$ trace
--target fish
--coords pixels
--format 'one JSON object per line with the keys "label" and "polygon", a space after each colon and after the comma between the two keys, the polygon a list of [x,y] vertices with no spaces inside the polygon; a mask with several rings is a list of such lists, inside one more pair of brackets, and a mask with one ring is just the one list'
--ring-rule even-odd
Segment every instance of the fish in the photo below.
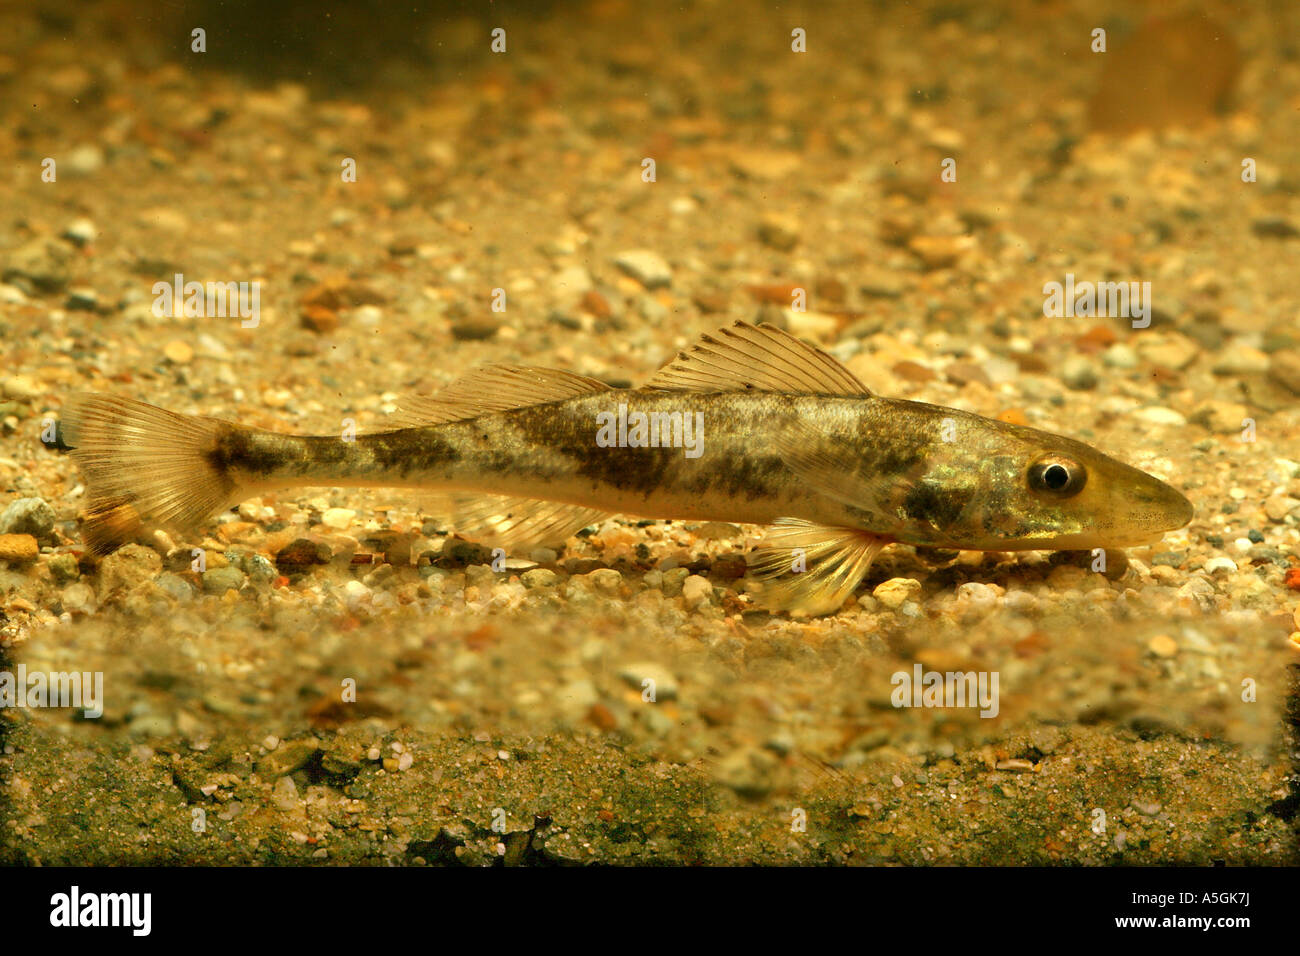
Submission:
{"label": "fish", "polygon": [[115,394],[84,392],[71,396],[61,416],[61,432],[88,490],[81,535],[91,552],[107,555],[150,526],[192,530],[225,508],[269,492],[302,486],[411,488],[437,494],[452,530],[466,538],[517,552],[557,544],[610,516],[752,524],[769,528],[754,567],[765,605],[798,616],[831,614],[842,607],[889,544],[985,551],[1120,549],[1151,544],[1193,519],[1190,500],[1165,482],[1069,437],[944,406],[877,396],[830,353],[777,327],[740,322],[700,338],[637,388],[619,388],[566,370],[494,364],[472,370],[436,394],[405,399],[385,429],[362,434],[294,435],[168,410]]}

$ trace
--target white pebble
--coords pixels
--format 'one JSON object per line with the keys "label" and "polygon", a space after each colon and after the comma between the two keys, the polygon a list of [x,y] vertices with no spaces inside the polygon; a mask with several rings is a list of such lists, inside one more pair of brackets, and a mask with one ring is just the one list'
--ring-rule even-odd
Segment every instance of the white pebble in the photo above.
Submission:
{"label": "white pebble", "polygon": [[963,618],[974,619],[986,616],[996,607],[998,596],[996,590],[988,585],[977,582],[968,582],[958,587],[956,593],[956,610]]}
{"label": "white pebble", "polygon": [[367,601],[371,593],[370,589],[363,583],[355,579],[349,581],[343,586],[344,600],[349,609],[355,609]]}
{"label": "white pebble", "polygon": [[682,587],[682,597],[688,608],[695,608],[703,604],[708,603],[712,595],[712,587],[706,578],[698,575],[690,575],[684,581]]}
{"label": "white pebble", "polygon": [[921,583],[915,579],[898,577],[887,580],[876,587],[872,593],[873,597],[887,608],[896,610],[907,600],[920,594],[922,587]]}
{"label": "white pebble", "polygon": [[1182,426],[1187,424],[1187,417],[1172,409],[1159,406],[1153,406],[1139,409],[1132,413],[1134,417],[1145,423],[1166,426]]}
{"label": "white pebble", "polygon": [[344,530],[349,527],[356,514],[353,510],[342,508],[329,508],[322,513],[321,523],[328,527],[338,530]]}

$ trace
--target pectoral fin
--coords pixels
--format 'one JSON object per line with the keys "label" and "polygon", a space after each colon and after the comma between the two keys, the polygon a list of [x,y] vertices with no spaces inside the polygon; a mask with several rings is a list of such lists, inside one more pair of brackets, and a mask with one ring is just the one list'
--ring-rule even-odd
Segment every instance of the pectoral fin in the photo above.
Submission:
{"label": "pectoral fin", "polygon": [[757,576],[764,581],[764,602],[773,608],[786,610],[795,615],[818,615],[832,613],[840,608],[868,572],[874,559],[893,539],[856,529],[823,525],[795,518],[782,518],[777,521],[769,533],[756,568]]}

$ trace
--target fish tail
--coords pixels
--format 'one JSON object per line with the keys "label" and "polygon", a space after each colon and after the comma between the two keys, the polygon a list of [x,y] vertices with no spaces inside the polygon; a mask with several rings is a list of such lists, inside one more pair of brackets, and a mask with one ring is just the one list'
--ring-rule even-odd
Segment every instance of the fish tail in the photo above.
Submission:
{"label": "fish tail", "polygon": [[221,420],[172,412],[139,401],[104,393],[81,393],[73,396],[63,409],[60,425],[63,437],[87,484],[88,504],[82,519],[83,540],[91,551],[104,556],[137,537],[144,528],[155,524],[188,530],[235,501],[247,496],[221,448],[221,442],[237,427]]}

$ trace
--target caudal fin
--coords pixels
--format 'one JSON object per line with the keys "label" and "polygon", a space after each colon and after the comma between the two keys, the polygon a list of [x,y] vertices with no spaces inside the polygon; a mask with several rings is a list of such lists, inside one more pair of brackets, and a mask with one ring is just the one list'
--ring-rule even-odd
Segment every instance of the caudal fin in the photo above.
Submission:
{"label": "caudal fin", "polygon": [[62,432],[87,485],[88,505],[81,521],[84,543],[96,554],[109,554],[152,525],[189,529],[241,497],[238,485],[218,454],[220,438],[232,426],[219,420],[175,413],[138,401],[104,393],[81,393],[70,398],[61,415]]}

